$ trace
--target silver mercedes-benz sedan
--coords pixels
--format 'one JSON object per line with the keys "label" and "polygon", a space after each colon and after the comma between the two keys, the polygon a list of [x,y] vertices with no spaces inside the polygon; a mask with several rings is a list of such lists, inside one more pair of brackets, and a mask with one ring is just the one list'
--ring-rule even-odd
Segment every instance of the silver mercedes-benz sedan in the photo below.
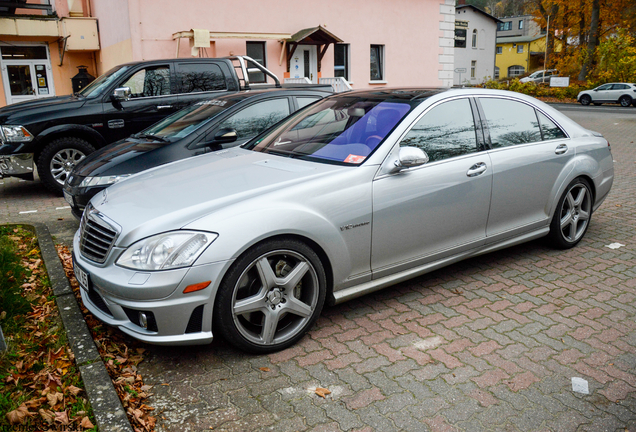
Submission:
{"label": "silver mercedes-benz sedan", "polygon": [[159,344],[203,344],[219,334],[240,349],[257,353],[279,350],[297,342],[316,320],[325,302],[337,303],[381,289],[463,259],[545,236],[558,248],[571,248],[582,239],[596,210],[609,193],[613,180],[613,163],[609,144],[600,134],[586,130],[539,100],[509,92],[475,89],[432,90],[422,89],[380,89],[345,93],[329,97],[298,112],[241,147],[207,154],[141,172],[95,196],[85,211],[74,241],[75,270],[85,306],[103,321],[142,341]]}

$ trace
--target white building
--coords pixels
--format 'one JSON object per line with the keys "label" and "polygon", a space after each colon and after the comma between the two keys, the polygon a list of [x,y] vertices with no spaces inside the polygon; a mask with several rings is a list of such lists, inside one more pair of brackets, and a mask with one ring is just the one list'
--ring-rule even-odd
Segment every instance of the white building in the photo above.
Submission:
{"label": "white building", "polygon": [[494,77],[496,44],[497,26],[501,21],[497,18],[474,6],[463,4],[462,0],[456,7],[455,34],[454,63],[455,68],[453,85],[470,85],[482,83]]}

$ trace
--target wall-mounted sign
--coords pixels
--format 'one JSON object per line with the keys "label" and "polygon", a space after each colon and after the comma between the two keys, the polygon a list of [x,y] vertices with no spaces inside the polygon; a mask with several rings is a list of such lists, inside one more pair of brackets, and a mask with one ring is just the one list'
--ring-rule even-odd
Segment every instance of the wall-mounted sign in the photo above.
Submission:
{"label": "wall-mounted sign", "polygon": [[468,28],[468,21],[455,20],[455,25],[456,29],[458,27]]}

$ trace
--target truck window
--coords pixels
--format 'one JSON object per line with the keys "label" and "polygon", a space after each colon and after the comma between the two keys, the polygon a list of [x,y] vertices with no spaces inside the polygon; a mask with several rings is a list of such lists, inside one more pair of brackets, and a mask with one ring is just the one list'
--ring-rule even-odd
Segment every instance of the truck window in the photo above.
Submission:
{"label": "truck window", "polygon": [[131,98],[150,97],[170,94],[170,74],[168,65],[163,65],[159,66],[154,66],[142,69],[138,71],[121,86],[131,88]]}
{"label": "truck window", "polygon": [[224,75],[219,66],[215,64],[205,63],[180,63],[178,66],[177,76],[178,90],[179,93],[187,93],[202,92],[226,90],[227,88]]}

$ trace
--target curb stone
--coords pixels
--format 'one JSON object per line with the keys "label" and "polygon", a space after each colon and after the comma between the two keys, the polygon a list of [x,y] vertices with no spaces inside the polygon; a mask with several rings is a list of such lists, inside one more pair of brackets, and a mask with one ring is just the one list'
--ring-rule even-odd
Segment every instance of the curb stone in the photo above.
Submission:
{"label": "curb stone", "polygon": [[68,339],[83,380],[92,409],[100,432],[134,432],[128,420],[127,416],[93,340],[60,261],[48,228],[45,224],[34,222],[20,225],[34,228],[45,266]]}

